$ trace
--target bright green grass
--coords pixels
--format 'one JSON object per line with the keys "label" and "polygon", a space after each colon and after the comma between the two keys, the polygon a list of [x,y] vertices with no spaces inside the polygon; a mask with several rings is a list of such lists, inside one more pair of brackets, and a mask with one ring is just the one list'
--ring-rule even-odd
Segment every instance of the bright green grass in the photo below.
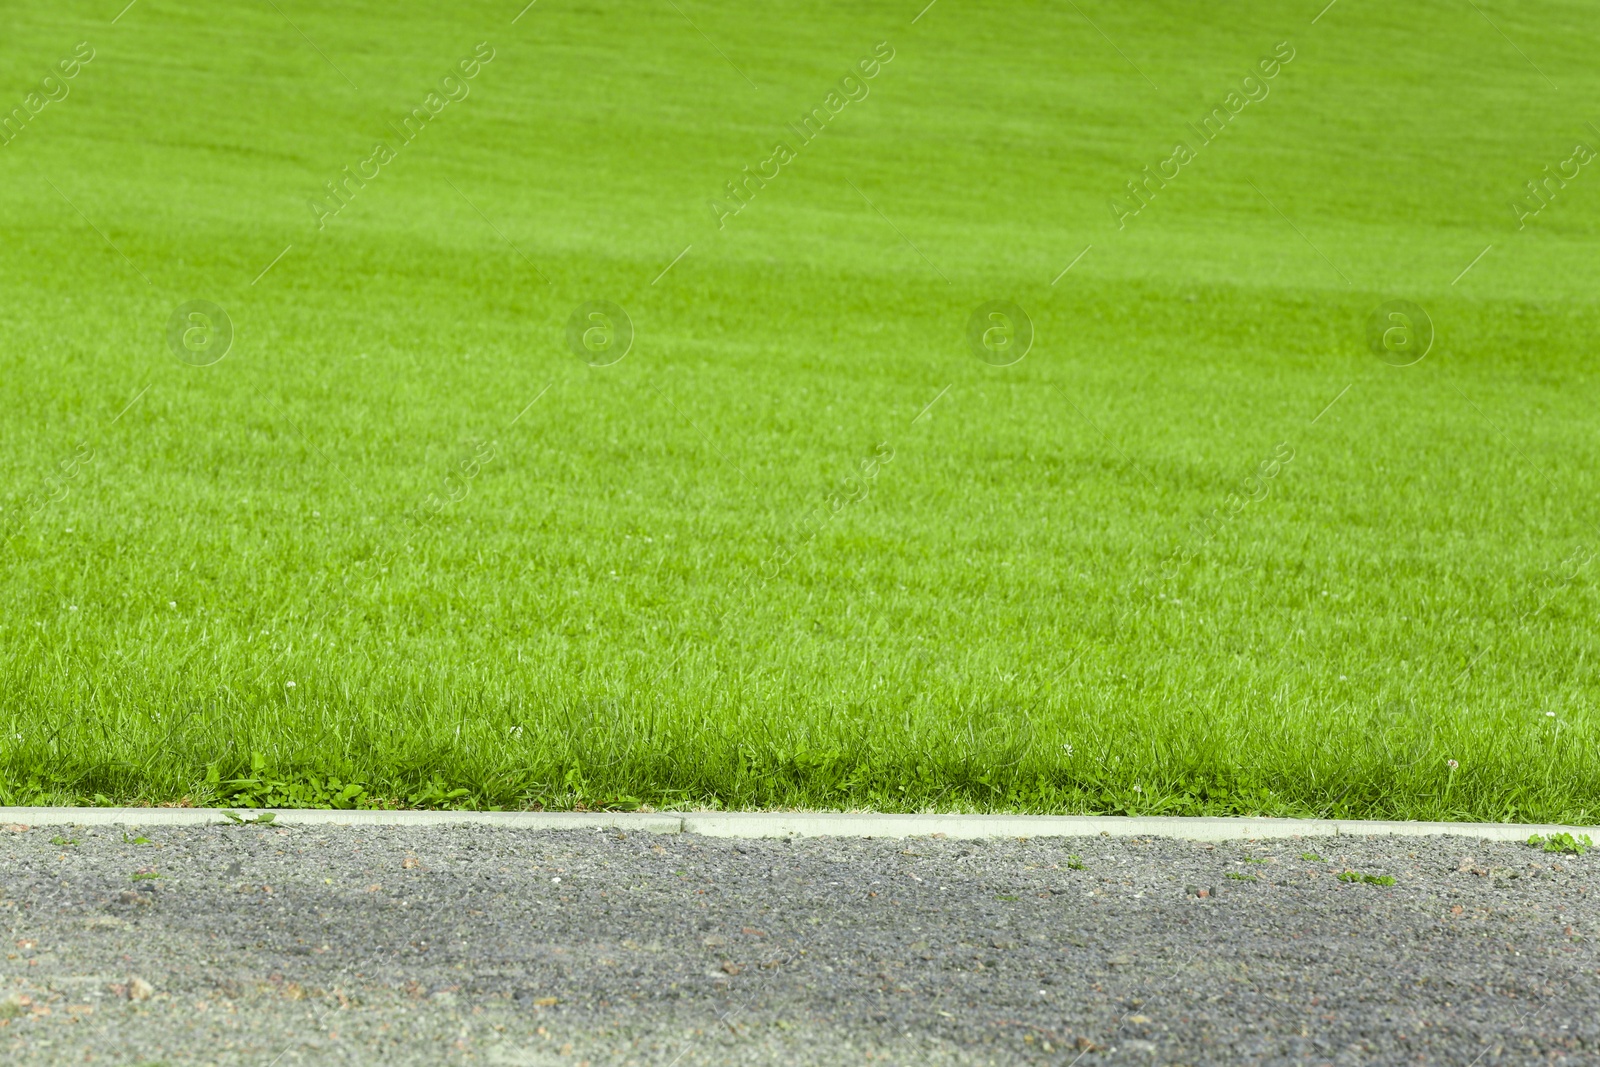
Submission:
{"label": "bright green grass", "polygon": [[[1582,3],[1339,2],[1251,3],[1203,12],[1184,2],[979,5],[968,0],[870,4],[544,1],[503,3],[203,4],[101,0],[17,9],[2,43],[1,114],[85,39],[96,56],[0,155],[0,357],[8,540],[0,637],[0,801],[846,806],[1575,820],[1600,819],[1596,705],[1596,264],[1600,169],[1589,165],[1520,231],[1511,198],[1599,136],[1594,21]],[[1143,212],[1118,231],[1107,201],[1175,144],[1286,39],[1295,57]],[[1397,369],[1365,347],[1368,312],[1397,297],[1426,307],[1439,335],[1423,362]],[[1022,304],[1037,330],[1032,352],[1007,368],[980,362],[963,336],[972,309],[997,298]],[[195,298],[224,305],[238,334],[221,363],[181,364],[163,339],[173,308]],[[567,349],[566,320],[587,299],[621,304],[638,332],[627,358],[596,369]],[[788,128],[885,40],[895,57],[809,146]],[[382,139],[398,154],[321,232],[305,202]],[[495,57],[409,146],[391,129],[483,40]],[[781,139],[798,155],[720,231],[707,201]],[[1273,457],[1289,455],[1248,505],[1207,534],[1192,532]]]}

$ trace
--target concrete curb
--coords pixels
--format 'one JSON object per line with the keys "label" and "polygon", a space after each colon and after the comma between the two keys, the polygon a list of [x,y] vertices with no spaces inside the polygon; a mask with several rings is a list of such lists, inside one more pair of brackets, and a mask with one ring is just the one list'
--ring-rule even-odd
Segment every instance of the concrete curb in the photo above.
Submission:
{"label": "concrete curb", "polygon": [[[683,829],[683,817],[674,814],[540,812],[413,811],[301,809],[272,809],[276,826],[412,826],[453,825],[489,826],[529,831],[616,828],[633,832],[678,833]],[[192,826],[230,824],[220,809],[178,808],[0,807],[0,831],[7,825],[36,826]],[[230,809],[250,819],[267,809]]]}
{"label": "concrete curb", "polygon": [[[1251,840],[1345,836],[1448,836],[1522,842],[1535,833],[1585,833],[1600,841],[1600,827],[1529,824],[1243,818],[767,812],[608,813],[343,810],[293,809],[274,811],[274,826],[393,826],[470,825],[522,830],[616,829],[636,833],[686,833],[709,837],[754,839],[821,836],[867,838],[904,838],[939,834],[958,839],[996,838],[1159,837],[1199,841]],[[0,807],[0,827],[69,826],[193,826],[227,824],[219,809]],[[254,809],[240,809],[242,815],[255,815]]]}

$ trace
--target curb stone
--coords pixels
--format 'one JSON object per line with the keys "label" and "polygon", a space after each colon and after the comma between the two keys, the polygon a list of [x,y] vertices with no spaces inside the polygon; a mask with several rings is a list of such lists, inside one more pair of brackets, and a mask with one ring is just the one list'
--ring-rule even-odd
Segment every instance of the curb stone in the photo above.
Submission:
{"label": "curb stone", "polygon": [[[1537,824],[1252,818],[763,812],[607,813],[281,809],[273,811],[275,826],[394,826],[473,825],[532,831],[587,829],[650,833],[683,833],[722,838],[855,837],[904,838],[939,834],[956,839],[1002,838],[1157,837],[1197,841],[1216,841],[1348,836],[1449,836],[1501,841],[1525,841],[1530,834],[1585,833],[1600,840],[1600,827]],[[219,809],[148,808],[0,807],[0,830],[38,826],[189,826],[229,824]],[[252,818],[258,809],[237,809]]]}

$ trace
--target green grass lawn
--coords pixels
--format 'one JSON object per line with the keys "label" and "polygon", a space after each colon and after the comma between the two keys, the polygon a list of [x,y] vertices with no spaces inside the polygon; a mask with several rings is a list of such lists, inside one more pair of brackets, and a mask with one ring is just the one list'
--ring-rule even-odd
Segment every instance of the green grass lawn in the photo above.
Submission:
{"label": "green grass lawn", "polygon": [[[1597,761],[1596,252],[1600,252],[1596,22],[1579,2],[1258,3],[974,4],[562,0],[338,5],[97,0],[23,7],[9,15],[0,88],[0,336],[5,556],[0,645],[0,801],[857,807],[1562,820],[1600,820]],[[1424,308],[1435,336],[1421,360],[1368,345],[1368,317],[1396,299]],[[1023,309],[1033,341],[986,348],[969,343],[974,309],[997,300]],[[192,300],[221,306],[221,320],[169,320]],[[583,317],[595,301],[621,307],[628,323]]]}

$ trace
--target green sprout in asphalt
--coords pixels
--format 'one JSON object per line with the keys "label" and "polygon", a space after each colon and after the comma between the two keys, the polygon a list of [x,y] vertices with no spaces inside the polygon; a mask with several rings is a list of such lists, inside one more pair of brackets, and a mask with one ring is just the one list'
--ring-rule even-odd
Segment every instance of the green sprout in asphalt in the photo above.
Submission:
{"label": "green sprout in asphalt", "polygon": [[237,811],[226,809],[220,813],[232,823],[238,825],[254,824],[261,825],[267,825],[273,823],[276,817],[274,812],[262,812],[254,818],[242,817]]}
{"label": "green sprout in asphalt", "polygon": [[1355,883],[1363,883],[1382,886],[1391,886],[1395,884],[1395,880],[1392,876],[1363,873],[1352,870],[1346,870],[1338,874],[1339,881]]}
{"label": "green sprout in asphalt", "polygon": [[1527,845],[1541,848],[1547,852],[1581,855],[1594,846],[1589,835],[1582,834],[1575,836],[1568,832],[1559,832],[1548,836],[1532,835],[1528,840]]}

